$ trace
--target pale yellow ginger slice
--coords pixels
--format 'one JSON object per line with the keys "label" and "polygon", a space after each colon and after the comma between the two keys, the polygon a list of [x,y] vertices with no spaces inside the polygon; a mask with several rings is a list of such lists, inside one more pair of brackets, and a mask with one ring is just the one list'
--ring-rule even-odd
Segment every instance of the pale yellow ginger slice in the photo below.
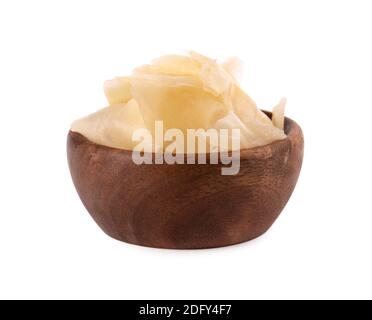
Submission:
{"label": "pale yellow ginger slice", "polygon": [[[232,140],[235,138],[230,129],[235,128],[240,130],[240,149],[246,149],[264,145],[271,143],[272,141],[279,140],[285,138],[285,135],[280,134],[279,130],[271,125],[260,123],[254,120],[244,123],[241,120],[234,112],[230,112],[227,116],[217,121],[212,127],[219,130],[222,129],[229,129],[229,149],[227,150],[232,150]],[[220,151],[226,151],[226,146],[220,146]]]}
{"label": "pale yellow ginger slice", "polygon": [[71,127],[71,131],[78,132],[83,135],[89,140],[98,144],[116,148],[131,150],[139,143],[132,141],[132,133],[137,129],[144,128],[144,122],[136,101],[132,99],[126,104],[114,105],[107,107],[74,122]]}
{"label": "pale yellow ginger slice", "polygon": [[[233,90],[232,99],[233,107],[234,111],[242,120],[244,122],[249,120],[249,118],[256,117],[257,111],[258,110],[256,104],[240,87],[236,85]],[[266,122],[270,123],[270,119],[266,119],[269,120]]]}
{"label": "pale yellow ginger slice", "polygon": [[225,60],[221,65],[225,70],[225,71],[229,73],[230,75],[237,83],[241,81],[242,76],[243,72],[243,63],[239,58],[235,57],[231,57],[231,58]]}
{"label": "pale yellow ginger slice", "polygon": [[131,94],[131,84],[129,78],[125,77],[117,77],[113,79],[105,81],[104,86],[104,91],[107,99],[110,105],[123,104],[127,103],[132,97]]}
{"label": "pale yellow ginger slice", "polygon": [[230,67],[230,70],[226,70],[215,61],[198,53],[191,51],[190,56],[174,55],[167,55],[154,59],[150,65],[146,65],[139,67],[134,70],[134,74],[158,74],[191,76],[198,77],[203,82],[205,89],[211,91],[213,94],[220,95],[227,91],[233,80],[232,76],[228,73],[238,70],[233,70],[234,66],[232,65],[237,63],[237,61],[233,61],[227,62],[227,67]]}
{"label": "pale yellow ginger slice", "polygon": [[[215,145],[211,144],[214,152],[222,151],[222,152],[230,150],[234,150],[232,141],[235,139],[240,139],[240,143],[234,144],[238,146],[242,149],[250,146],[252,142],[252,135],[236,114],[232,110],[227,116],[218,120],[212,127],[213,129],[217,129],[220,135],[227,135],[228,145],[223,145],[220,140],[225,141],[227,140],[223,138],[219,140],[219,144]],[[231,129],[240,129],[240,137],[236,137],[233,133]],[[228,131],[221,131],[221,129],[228,129]]]}
{"label": "pale yellow ginger slice", "polygon": [[151,65],[145,65],[135,69],[134,72],[135,75],[151,74],[188,76],[200,79],[203,84],[203,89],[211,94],[222,97],[227,105],[231,107],[231,91],[234,80],[232,76],[222,67],[216,61],[195,52],[190,52],[190,56],[172,55],[166,55],[153,60]]}
{"label": "pale yellow ginger slice", "polygon": [[251,139],[250,144],[242,147],[245,148],[250,148],[256,146],[265,145],[270,143],[274,141],[281,140],[287,138],[283,131],[275,127],[271,124],[265,124],[256,120],[252,119],[251,121],[244,123],[245,127],[251,132]]}
{"label": "pale yellow ginger slice", "polygon": [[144,65],[135,69],[133,74],[139,74],[148,73],[157,74],[194,76],[198,76],[200,69],[199,65],[193,60],[189,56],[175,55],[165,55],[160,57],[153,60],[151,65]]}
{"label": "pale yellow ginger slice", "polygon": [[[169,55],[154,59],[152,63],[135,69],[134,74],[130,79],[132,86],[132,95],[138,102],[146,124],[149,128],[153,128],[155,120],[164,120],[166,128],[178,128],[182,130],[188,128],[207,128],[220,118],[226,115],[232,109],[231,97],[234,80],[231,75],[213,60],[192,51],[189,56]],[[172,75],[178,77],[167,77]],[[172,108],[168,107],[173,104]]]}
{"label": "pale yellow ginger slice", "polygon": [[220,95],[224,96],[225,100],[229,96],[231,88],[234,84],[234,80],[228,72],[214,60],[193,51],[191,51],[190,54],[191,59],[198,63],[200,67],[200,71],[199,76],[204,85],[204,89],[216,95]]}
{"label": "pale yellow ginger slice", "polygon": [[273,125],[269,117],[264,114],[263,112],[258,109],[254,101],[247,95],[243,91],[237,84],[234,88],[232,99],[233,104],[235,117],[229,116],[229,118],[219,120],[219,128],[241,128],[241,147],[242,149],[254,147],[261,145],[267,144],[273,141],[284,139],[286,136],[283,131]]}
{"label": "pale yellow ginger slice", "polygon": [[272,125],[272,123],[268,116],[265,115],[262,111],[257,108],[256,104],[239,86],[235,86],[233,93],[233,101],[234,111],[237,115],[242,121],[244,123],[249,123],[253,121],[257,121],[265,125]]}
{"label": "pale yellow ginger slice", "polygon": [[216,97],[203,89],[203,85],[198,79],[185,77],[169,76],[147,75],[132,78],[132,93],[134,98],[138,103],[145,122],[146,127],[153,132],[155,121],[162,120],[164,125],[164,130],[176,128],[181,130],[186,134],[186,129],[207,129],[219,119],[225,116],[229,110],[220,97]]}
{"label": "pale yellow ginger slice", "polygon": [[138,82],[145,81],[143,82],[153,83],[154,85],[172,87],[183,86],[187,86],[202,87],[202,82],[196,77],[185,75],[172,75],[162,74],[142,73],[138,73],[129,77],[131,85],[131,90]]}
{"label": "pale yellow ginger slice", "polygon": [[282,98],[277,105],[273,108],[272,115],[272,122],[274,126],[280,129],[284,130],[284,115],[285,111],[286,99],[284,98]]}

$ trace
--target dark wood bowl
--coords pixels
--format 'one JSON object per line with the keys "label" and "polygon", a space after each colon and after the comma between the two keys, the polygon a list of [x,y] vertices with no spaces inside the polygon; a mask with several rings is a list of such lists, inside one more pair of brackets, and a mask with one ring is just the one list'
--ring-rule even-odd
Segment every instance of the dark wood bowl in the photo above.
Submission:
{"label": "dark wood bowl", "polygon": [[116,149],[92,143],[79,133],[69,131],[67,143],[68,161],[72,178],[78,193],[87,210],[105,233],[114,238],[128,243],[152,247],[178,249],[196,249],[218,247],[236,244],[256,238],[266,232],[280,214],[294,190],[302,165],[304,141],[302,131],[298,124],[286,117],[285,124],[286,139],[274,142],[267,145],[241,151],[240,172],[234,176],[221,176],[221,164],[136,165],[132,162],[132,151]]}

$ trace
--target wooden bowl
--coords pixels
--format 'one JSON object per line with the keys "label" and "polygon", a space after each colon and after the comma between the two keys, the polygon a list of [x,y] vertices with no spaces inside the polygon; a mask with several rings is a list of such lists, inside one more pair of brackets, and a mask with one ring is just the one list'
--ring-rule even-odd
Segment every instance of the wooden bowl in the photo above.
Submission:
{"label": "wooden bowl", "polygon": [[234,176],[221,176],[221,164],[136,165],[132,162],[132,151],[116,149],[92,143],[79,133],[69,131],[67,143],[68,161],[72,178],[78,193],[84,205],[93,218],[106,234],[118,240],[137,245],[161,248],[182,249],[196,249],[218,247],[236,244],[256,238],[268,230],[285,206],[295,187],[301,168],[304,144],[302,131],[298,124],[287,117],[285,123],[286,139],[274,142],[267,145],[241,151],[240,172]]}

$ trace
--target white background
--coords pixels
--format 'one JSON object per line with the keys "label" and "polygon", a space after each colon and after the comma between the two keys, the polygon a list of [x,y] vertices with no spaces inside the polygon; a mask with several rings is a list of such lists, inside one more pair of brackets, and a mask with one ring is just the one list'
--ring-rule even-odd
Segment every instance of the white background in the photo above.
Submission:
{"label": "white background", "polygon": [[[137,299],[219,298],[223,299],[298,298],[372,298],[372,212],[371,199],[372,47],[371,43],[372,9],[370,1],[191,1],[19,1],[1,0],[0,5],[0,245],[0,298],[108,298]],[[101,83],[114,76],[126,74],[134,67],[162,54],[183,52],[189,48],[220,59],[236,54],[246,63],[244,87],[260,107],[269,109],[283,96],[288,97],[287,114],[302,126],[306,143],[303,170],[297,187],[288,205],[270,231],[257,240],[227,248],[199,251],[177,251],[142,248],[118,242],[104,235],[90,217],[79,200],[68,171],[65,148],[66,136],[72,120],[106,106]]]}

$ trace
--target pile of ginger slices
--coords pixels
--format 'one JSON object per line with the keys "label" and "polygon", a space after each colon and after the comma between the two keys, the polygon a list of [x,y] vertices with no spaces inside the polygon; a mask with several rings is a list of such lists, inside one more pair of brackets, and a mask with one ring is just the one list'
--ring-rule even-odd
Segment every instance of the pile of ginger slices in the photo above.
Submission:
{"label": "pile of ginger slices", "polygon": [[[284,110],[286,102],[284,98],[273,108],[272,120],[258,109],[254,101],[242,90],[237,81],[241,68],[240,59],[232,58],[220,64],[214,60],[192,51],[187,55],[166,55],[153,60],[151,64],[135,68],[131,76],[114,78],[105,82],[104,90],[109,106],[74,122],[71,127],[72,131],[81,133],[89,140],[98,144],[121,149],[132,150],[139,143],[131,138],[135,129],[146,128],[154,133],[156,120],[162,120],[164,130],[176,128],[181,130],[186,134],[186,129],[240,129],[240,150],[265,145],[277,140],[286,138],[284,131]],[[150,147],[153,152],[161,152],[155,140]],[[211,151],[222,151],[218,145],[213,145]],[[235,137],[229,133],[231,141]]]}

